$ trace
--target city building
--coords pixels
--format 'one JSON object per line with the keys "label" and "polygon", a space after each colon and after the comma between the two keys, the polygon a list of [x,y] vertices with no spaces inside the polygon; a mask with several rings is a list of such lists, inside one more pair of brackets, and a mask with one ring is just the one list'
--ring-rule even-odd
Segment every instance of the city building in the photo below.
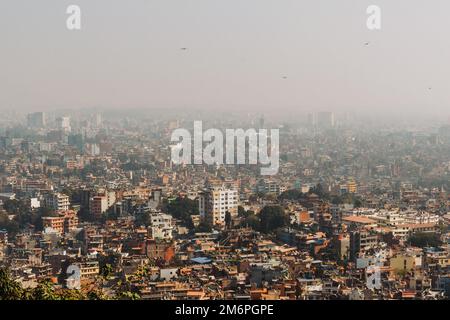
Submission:
{"label": "city building", "polygon": [[215,225],[224,225],[227,211],[233,217],[237,216],[237,211],[239,200],[238,189],[223,185],[210,186],[210,187],[199,194],[199,209],[200,215],[208,224]]}
{"label": "city building", "polygon": [[34,128],[44,128],[46,125],[46,117],[44,112],[36,112],[27,115],[27,123],[29,127]]}
{"label": "city building", "polygon": [[70,197],[62,193],[56,192],[52,192],[54,193],[46,193],[44,196],[44,202],[46,207],[52,210],[57,211],[65,211],[69,210],[70,203],[69,198]]}

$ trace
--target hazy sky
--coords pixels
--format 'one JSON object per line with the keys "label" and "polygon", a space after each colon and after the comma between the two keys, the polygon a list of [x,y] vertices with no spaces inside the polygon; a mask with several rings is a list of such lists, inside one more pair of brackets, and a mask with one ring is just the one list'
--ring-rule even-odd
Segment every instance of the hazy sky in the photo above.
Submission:
{"label": "hazy sky", "polygon": [[[0,5],[0,109],[35,109],[95,107],[182,107],[280,110],[366,110],[373,109],[409,111],[422,109],[450,114],[450,18],[450,2],[446,0],[160,0],[1,0]],[[82,31],[66,30],[66,7],[75,3],[82,8]],[[371,31],[366,28],[366,8],[373,3],[382,8],[382,30]]]}

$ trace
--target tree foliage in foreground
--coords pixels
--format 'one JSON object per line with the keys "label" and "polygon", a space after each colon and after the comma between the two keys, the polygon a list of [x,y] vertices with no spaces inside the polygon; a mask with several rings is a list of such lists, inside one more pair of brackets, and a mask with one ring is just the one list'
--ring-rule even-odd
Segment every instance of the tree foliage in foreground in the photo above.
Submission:
{"label": "tree foliage in foreground", "polygon": [[101,291],[92,291],[85,293],[79,290],[64,289],[58,290],[55,287],[49,280],[43,280],[34,288],[23,288],[21,284],[18,281],[14,280],[9,272],[7,268],[0,268],[0,300],[101,300],[108,299]]}

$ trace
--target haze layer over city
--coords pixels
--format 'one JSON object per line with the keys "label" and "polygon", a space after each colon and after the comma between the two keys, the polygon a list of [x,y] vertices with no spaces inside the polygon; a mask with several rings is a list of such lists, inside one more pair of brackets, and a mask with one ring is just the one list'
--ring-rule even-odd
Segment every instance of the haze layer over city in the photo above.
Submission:
{"label": "haze layer over city", "polygon": [[133,1],[127,4],[117,0],[75,1],[81,10],[81,30],[68,30],[66,10],[73,2],[45,0],[37,2],[20,0],[1,2],[0,37],[2,41],[0,110],[40,110],[93,108],[195,108],[218,111],[226,110],[294,114],[313,111],[391,113],[399,115],[430,114],[448,118],[450,88],[448,82],[450,45],[445,40],[450,24],[446,13],[450,11],[449,1],[437,0],[430,4],[418,0],[376,1],[381,11],[381,25],[379,30],[369,30],[366,25],[368,15],[365,10],[374,3],[365,0],[319,1],[220,0],[178,1]]}

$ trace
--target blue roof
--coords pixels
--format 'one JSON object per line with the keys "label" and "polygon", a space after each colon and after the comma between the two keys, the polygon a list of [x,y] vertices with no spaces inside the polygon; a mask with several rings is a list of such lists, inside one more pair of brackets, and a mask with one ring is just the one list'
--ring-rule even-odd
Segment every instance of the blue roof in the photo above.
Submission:
{"label": "blue roof", "polygon": [[207,264],[212,262],[212,260],[208,258],[204,257],[199,257],[195,258],[191,258],[191,261],[195,263],[203,264]]}

